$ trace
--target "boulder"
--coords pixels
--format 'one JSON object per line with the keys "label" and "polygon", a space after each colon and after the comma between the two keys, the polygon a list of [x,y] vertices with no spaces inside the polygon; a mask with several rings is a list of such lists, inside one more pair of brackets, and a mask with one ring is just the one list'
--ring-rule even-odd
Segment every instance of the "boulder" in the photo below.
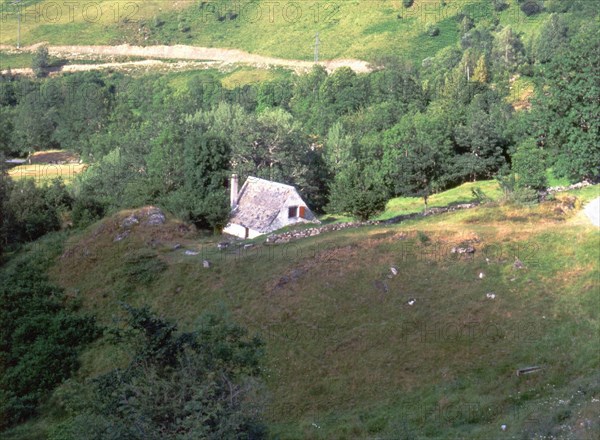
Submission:
{"label": "boulder", "polygon": [[139,223],[139,221],[135,215],[133,214],[124,219],[121,223],[121,227],[125,228],[129,228],[133,226],[134,225]]}

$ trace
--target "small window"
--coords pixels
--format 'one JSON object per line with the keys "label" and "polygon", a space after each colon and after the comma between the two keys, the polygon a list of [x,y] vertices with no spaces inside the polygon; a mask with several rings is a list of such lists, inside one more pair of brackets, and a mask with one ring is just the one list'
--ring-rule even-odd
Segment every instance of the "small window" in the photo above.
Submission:
{"label": "small window", "polygon": [[296,206],[292,206],[294,207],[289,207],[288,212],[288,218],[293,218],[297,217],[298,213],[298,207]]}

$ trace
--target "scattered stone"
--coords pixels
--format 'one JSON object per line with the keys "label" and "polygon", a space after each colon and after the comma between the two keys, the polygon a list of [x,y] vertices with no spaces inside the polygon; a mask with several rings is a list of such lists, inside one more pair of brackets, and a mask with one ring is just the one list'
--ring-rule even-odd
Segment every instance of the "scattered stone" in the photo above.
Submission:
{"label": "scattered stone", "polygon": [[207,260],[203,260],[203,267],[205,268],[209,268],[211,267],[211,263]]}
{"label": "scattered stone", "polygon": [[525,266],[523,262],[517,257],[515,257],[515,261],[513,265],[514,268],[517,269],[521,269],[525,268]]}
{"label": "scattered stone", "polygon": [[128,232],[127,230],[123,232],[118,234],[117,235],[114,240],[114,242],[117,242],[122,240],[128,236],[129,234],[129,230]]}
{"label": "scattered stone", "polygon": [[454,254],[471,254],[475,253],[475,248],[471,246],[463,246],[461,247],[454,247],[451,249],[451,253]]}
{"label": "scattered stone", "polygon": [[139,223],[139,220],[133,214],[128,217],[125,218],[121,223],[121,227],[125,228],[129,228],[133,226],[134,225]]}
{"label": "scattered stone", "polygon": [[487,293],[486,296],[489,299],[495,299],[496,295],[493,293]]}
{"label": "scattered stone", "polygon": [[290,278],[287,276],[282,276],[278,281],[275,287],[278,288],[280,288],[284,286],[288,283],[290,282]]}
{"label": "scattered stone", "polygon": [[507,427],[507,425],[503,424],[501,426],[501,430],[504,431],[506,431]]}
{"label": "scattered stone", "polygon": [[486,275],[482,272],[480,272],[478,277],[480,278],[478,279],[483,279],[485,276]]}
{"label": "scattered stone", "polygon": [[224,250],[228,248],[229,246],[229,242],[221,242],[217,244],[217,248],[220,250]]}
{"label": "scattered stone", "polygon": [[182,246],[182,245],[178,243],[174,245],[172,249],[175,250],[177,250],[181,248]]}
{"label": "scattered stone", "polygon": [[391,266],[390,270],[391,270],[392,275],[395,276],[398,274],[398,268],[394,266]]}
{"label": "scattered stone", "polygon": [[191,256],[195,256],[199,254],[199,252],[194,251],[190,250],[186,250],[185,253],[185,255]]}
{"label": "scattered stone", "polygon": [[518,376],[519,376],[523,374],[528,374],[540,371],[543,368],[539,366],[530,366],[532,367],[527,367],[519,369],[517,369],[516,374]]}
{"label": "scattered stone", "polygon": [[416,303],[416,299],[412,298],[410,298],[408,302],[409,307],[410,306],[412,306]]}
{"label": "scattered stone", "polygon": [[153,208],[148,211],[148,219],[146,223],[151,226],[160,225],[164,224],[166,221],[166,217],[159,208]]}

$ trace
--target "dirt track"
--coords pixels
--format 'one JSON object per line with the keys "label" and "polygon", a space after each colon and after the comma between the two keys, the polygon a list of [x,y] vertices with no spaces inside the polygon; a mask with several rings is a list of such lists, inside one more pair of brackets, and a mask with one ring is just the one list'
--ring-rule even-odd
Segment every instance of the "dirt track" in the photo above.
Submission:
{"label": "dirt track", "polygon": [[[277,66],[292,69],[296,71],[306,71],[311,69],[314,63],[309,61],[291,60],[262,56],[234,49],[211,48],[180,45],[168,46],[131,46],[127,44],[116,46],[48,46],[49,54],[67,59],[80,58],[84,56],[96,56],[100,57],[119,56],[128,56],[146,58],[147,60],[162,59],[194,60],[199,61],[217,61],[227,64],[239,63],[252,65],[256,67],[264,67]],[[337,59],[319,62],[329,71],[342,67],[349,67],[358,73],[365,73],[371,70],[367,62],[354,59]],[[42,43],[22,48],[21,51],[34,52]],[[81,65],[75,70],[92,70],[99,67],[92,65]],[[0,45],[0,50],[15,52],[14,47]]]}

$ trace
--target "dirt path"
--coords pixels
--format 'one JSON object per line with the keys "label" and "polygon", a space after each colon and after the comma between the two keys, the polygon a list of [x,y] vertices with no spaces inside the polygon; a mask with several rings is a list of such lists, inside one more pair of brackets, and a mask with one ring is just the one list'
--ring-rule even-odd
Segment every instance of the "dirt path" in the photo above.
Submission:
{"label": "dirt path", "polygon": [[[291,60],[264,56],[233,49],[212,48],[181,45],[167,46],[162,45],[156,46],[133,46],[125,44],[116,46],[48,46],[49,54],[69,59],[78,58],[85,55],[108,57],[106,56],[131,56],[145,58],[149,60],[160,59],[169,59],[207,61],[219,61],[226,64],[238,63],[252,65],[256,67],[262,67],[277,66],[292,69],[296,71],[306,71],[311,69],[314,63],[309,61]],[[358,73],[365,73],[371,71],[369,64],[365,61],[353,59],[338,59],[320,62],[329,72],[340,67],[349,67]],[[21,48],[21,51],[34,52],[41,43],[27,47]],[[0,45],[0,50],[15,52],[14,47]],[[87,69],[79,68],[81,70],[92,70],[94,66]]]}
{"label": "dirt path", "polygon": [[[51,76],[67,72],[76,72],[107,69],[113,69],[123,71],[144,69],[149,70],[181,71],[181,70],[214,68],[222,65],[223,63],[212,61],[204,61],[206,62],[194,61],[165,62],[158,60],[144,60],[142,61],[120,62],[110,62],[95,64],[70,64],[55,68],[49,68],[49,75]],[[16,68],[9,71],[14,74],[30,76],[34,74],[32,68]],[[9,72],[6,70],[2,70],[0,74]]]}

